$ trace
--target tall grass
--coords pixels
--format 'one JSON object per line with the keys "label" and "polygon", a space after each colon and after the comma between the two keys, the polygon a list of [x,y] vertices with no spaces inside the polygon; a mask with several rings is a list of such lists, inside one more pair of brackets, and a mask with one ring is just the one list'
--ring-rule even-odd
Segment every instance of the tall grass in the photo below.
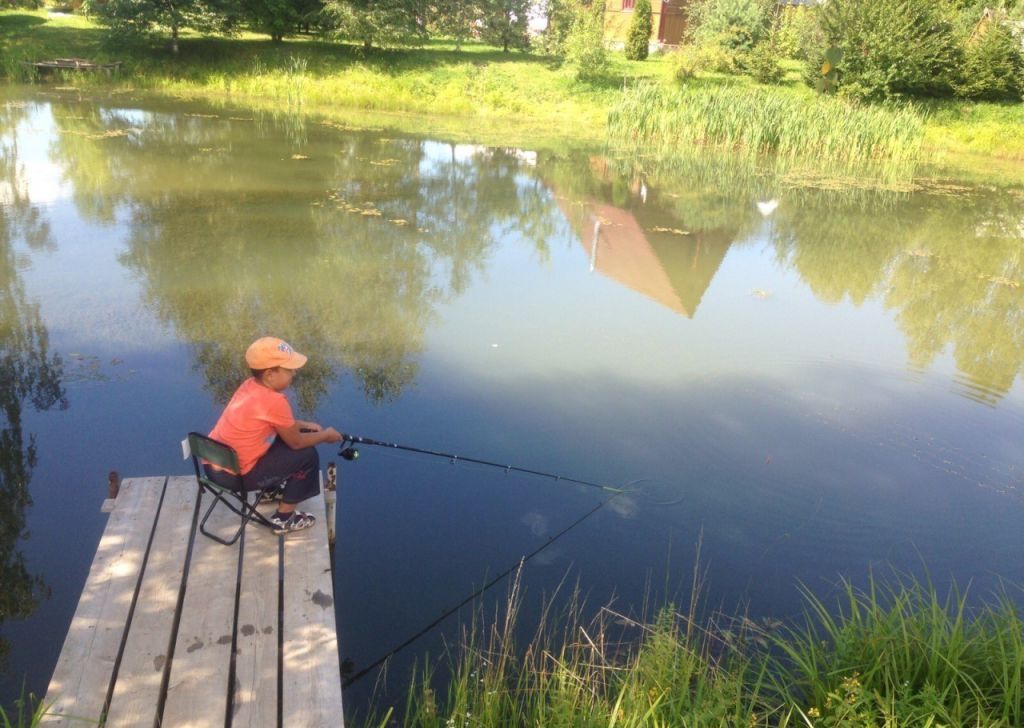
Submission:
{"label": "tall grass", "polygon": [[21,697],[15,701],[14,710],[9,713],[0,705],[0,728],[35,728],[40,725],[47,712],[46,705],[31,694],[26,694],[23,688]]}
{"label": "tall grass", "polygon": [[999,594],[979,609],[968,610],[966,595],[953,589],[944,599],[929,585],[906,577],[885,585],[872,578],[864,591],[845,581],[836,609],[804,590],[808,611],[806,624],[776,641],[785,656],[774,676],[779,693],[791,704],[801,705],[824,725],[892,725],[1003,726],[1020,726],[1024,722],[1022,686],[1024,675],[1024,634],[1017,608],[1006,594]]}
{"label": "tall grass", "polygon": [[624,92],[609,114],[609,137],[635,147],[643,147],[661,154],[692,147],[725,149],[756,155],[772,155],[791,162],[830,162],[851,169],[864,165],[880,165],[891,168],[911,167],[919,161],[924,130],[923,118],[910,107],[894,109],[856,105],[832,97],[779,94],[766,89],[732,86],[705,86],[671,89],[643,82]]}
{"label": "tall grass", "polygon": [[700,619],[697,599],[684,614],[668,604],[651,620],[640,624],[604,607],[590,622],[582,621],[583,605],[574,597],[562,618],[552,619],[550,609],[530,642],[516,646],[514,634],[520,596],[517,585],[491,627],[484,629],[479,621],[467,628],[449,666],[451,677],[443,696],[435,692],[436,676],[431,669],[421,670],[412,681],[402,715],[396,719],[391,709],[367,725],[402,725],[406,728],[447,728],[481,726],[648,728],[723,726],[885,728],[909,726],[1019,726],[1024,722],[1022,688],[1024,673],[1024,626],[1013,602],[1004,592],[978,608],[970,608],[966,594],[954,590],[943,599],[929,583],[899,578],[887,584],[871,579],[866,591],[844,581],[835,609],[805,589],[806,618],[786,628],[770,619],[758,625],[744,617]]}

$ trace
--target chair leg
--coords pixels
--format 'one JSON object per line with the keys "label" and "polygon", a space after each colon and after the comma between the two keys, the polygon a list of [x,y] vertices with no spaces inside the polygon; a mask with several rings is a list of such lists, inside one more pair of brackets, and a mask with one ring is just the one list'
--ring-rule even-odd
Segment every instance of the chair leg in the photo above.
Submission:
{"label": "chair leg", "polygon": [[[230,501],[222,493],[211,491],[207,487],[206,492],[213,496],[213,500],[207,510],[200,524],[200,532],[215,541],[228,546],[232,545],[238,540],[248,523],[252,521],[268,528],[273,528],[273,524],[261,513],[256,509],[255,504],[249,503],[247,494],[238,494],[239,506]],[[234,513],[241,517],[241,523],[233,537],[227,540],[207,530],[206,524],[218,502],[222,503]]]}
{"label": "chair leg", "polygon": [[[208,537],[217,542],[227,546],[233,545],[239,538],[244,529],[247,519],[229,502],[220,493],[212,493],[214,497],[200,524],[200,531]],[[218,502],[222,502],[232,511],[242,516],[242,522],[232,538],[227,540],[211,532],[206,529],[206,524]]]}

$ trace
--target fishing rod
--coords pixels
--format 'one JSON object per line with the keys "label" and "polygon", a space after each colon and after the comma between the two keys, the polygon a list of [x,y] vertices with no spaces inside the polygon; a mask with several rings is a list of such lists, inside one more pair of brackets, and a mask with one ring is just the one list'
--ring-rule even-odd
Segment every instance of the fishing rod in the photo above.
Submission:
{"label": "fishing rod", "polygon": [[345,444],[349,443],[376,446],[395,449],[448,459],[454,464],[460,461],[498,468],[508,472],[513,471],[581,485],[598,489],[615,494],[621,494],[627,492],[622,489],[603,484],[552,473],[489,461],[475,458],[440,452],[422,448],[377,440],[366,437],[344,434],[339,456],[347,460],[356,460],[359,456],[359,450]]}
{"label": "fishing rod", "polygon": [[513,564],[464,598],[457,604],[443,611],[440,615],[403,641],[352,675],[343,679],[342,687],[346,688],[358,681],[386,662],[396,654],[418,640],[475,599],[488,591],[517,569],[522,569],[524,565],[571,531],[593,516],[611,501],[618,497],[621,493],[615,493],[601,502],[553,536],[549,536],[545,542],[529,553],[523,555]]}

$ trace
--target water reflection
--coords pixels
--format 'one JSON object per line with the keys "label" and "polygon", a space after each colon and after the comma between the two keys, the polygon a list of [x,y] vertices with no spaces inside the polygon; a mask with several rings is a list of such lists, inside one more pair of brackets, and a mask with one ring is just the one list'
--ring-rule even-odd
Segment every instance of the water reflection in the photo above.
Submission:
{"label": "water reflection", "polygon": [[297,332],[312,361],[296,384],[300,408],[313,410],[340,368],[355,374],[368,398],[379,403],[395,398],[415,377],[423,336],[437,305],[462,291],[483,265],[498,236],[514,234],[537,244],[539,256],[557,219],[548,205],[548,193],[539,181],[523,173],[515,151],[439,144],[409,139],[385,139],[366,133],[334,134],[322,127],[296,137],[291,122],[286,123],[294,174],[281,180],[276,118],[211,120],[174,114],[147,114],[66,107],[54,113],[60,132],[52,151],[72,186],[79,213],[98,221],[111,220],[120,206],[128,217],[129,236],[122,262],[140,276],[148,303],[195,348],[196,363],[216,399],[227,399],[241,375],[237,362],[248,341],[267,331]]}
{"label": "water reflection", "polygon": [[[31,505],[29,486],[38,457],[35,436],[23,428],[23,417],[27,407],[38,411],[68,407],[61,381],[62,365],[61,358],[49,350],[48,333],[41,317],[38,305],[28,300],[19,274],[20,262],[15,246],[21,242],[34,250],[52,246],[48,224],[28,196],[13,130],[27,116],[23,106],[8,104],[0,108],[0,253],[0,584],[0,623],[12,618],[25,618],[33,613],[48,589],[41,578],[29,572],[22,551],[26,509]],[[8,642],[0,638],[0,664],[9,650]]]}
{"label": "water reflection", "polygon": [[[947,349],[953,353],[965,394],[990,403],[1005,395],[1021,371],[1024,336],[1021,321],[1021,194],[1001,189],[939,189],[908,191],[807,188],[788,178],[730,160],[644,161],[485,148],[337,130],[284,116],[223,116],[108,110],[85,104],[53,107],[59,133],[51,146],[81,214],[98,221],[112,221],[120,205],[127,211],[131,233],[123,260],[143,280],[150,305],[196,347],[196,364],[216,398],[226,398],[240,374],[234,361],[245,342],[265,331],[300,331],[315,363],[297,385],[301,407],[312,410],[340,370],[353,372],[372,401],[392,400],[414,380],[424,335],[439,306],[457,296],[485,269],[498,240],[520,239],[543,260],[567,220],[592,269],[688,318],[693,318],[730,246],[768,239],[780,264],[796,272],[818,299],[829,303],[883,301],[905,336],[910,368],[927,369]],[[766,227],[754,202],[771,198],[781,201]]]}

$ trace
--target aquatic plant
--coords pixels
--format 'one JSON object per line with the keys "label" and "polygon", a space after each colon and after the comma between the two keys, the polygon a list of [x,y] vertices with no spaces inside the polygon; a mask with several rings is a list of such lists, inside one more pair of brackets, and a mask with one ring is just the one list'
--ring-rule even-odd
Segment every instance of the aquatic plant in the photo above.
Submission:
{"label": "aquatic plant", "polygon": [[696,147],[726,149],[751,155],[772,155],[787,161],[815,161],[821,164],[829,163],[851,169],[873,165],[891,168],[912,165],[919,161],[924,127],[923,118],[911,106],[894,109],[859,105],[833,98],[807,98],[773,93],[764,89],[734,86],[669,89],[642,82],[626,91],[609,114],[609,138],[619,145],[665,154]]}
{"label": "aquatic plant", "polygon": [[[435,669],[427,664],[412,679],[400,723],[408,728],[446,728],[456,726],[725,726],[870,726],[949,725],[1020,726],[1024,707],[1024,626],[1010,597],[999,593],[989,604],[972,609],[965,594],[954,589],[943,599],[929,582],[899,577],[886,584],[871,577],[865,591],[844,580],[836,610],[804,588],[807,610],[802,624],[786,627],[779,621],[715,615],[701,619],[698,578],[685,613],[668,603],[652,620],[635,620],[605,606],[592,621],[583,622],[584,605],[575,593],[557,620],[549,603],[533,640],[519,649],[513,638],[520,600],[518,584],[486,630],[478,616],[464,631],[458,653],[451,656],[447,694],[435,692]],[[392,708],[366,725],[397,725]]]}
{"label": "aquatic plant", "polygon": [[40,725],[47,712],[47,706],[32,694],[26,694],[23,689],[21,697],[15,701],[14,711],[9,713],[0,705],[0,728],[34,728]]}

